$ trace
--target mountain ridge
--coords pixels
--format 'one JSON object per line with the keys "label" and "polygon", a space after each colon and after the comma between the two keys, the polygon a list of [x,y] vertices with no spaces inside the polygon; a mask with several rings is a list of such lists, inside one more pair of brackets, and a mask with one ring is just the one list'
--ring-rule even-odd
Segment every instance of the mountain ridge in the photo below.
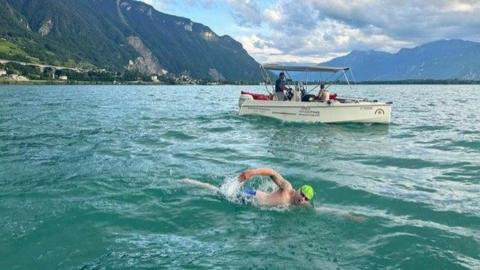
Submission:
{"label": "mountain ridge", "polygon": [[319,65],[338,66],[347,66],[351,67],[355,75],[355,79],[361,81],[384,81],[407,80],[447,80],[451,79],[468,80],[480,80],[480,62],[476,59],[480,59],[480,43],[476,42],[457,39],[439,40],[423,44],[413,48],[405,48],[401,49],[396,53],[392,53],[377,51],[353,51],[347,55],[335,58]]}

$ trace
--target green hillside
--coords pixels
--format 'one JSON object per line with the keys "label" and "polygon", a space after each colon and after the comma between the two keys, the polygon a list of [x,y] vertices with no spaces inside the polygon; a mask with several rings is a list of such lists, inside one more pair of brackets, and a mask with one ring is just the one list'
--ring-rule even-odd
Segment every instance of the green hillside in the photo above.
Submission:
{"label": "green hillside", "polygon": [[243,48],[240,44],[228,36],[219,36],[206,26],[195,23],[188,19],[162,13],[141,2],[129,0],[0,0],[0,6],[4,7],[0,12],[0,58],[78,67],[93,67],[115,71],[133,70],[148,74],[162,74],[166,72],[177,75],[185,74],[195,78],[229,80],[245,80],[254,81],[260,79],[259,65]]}

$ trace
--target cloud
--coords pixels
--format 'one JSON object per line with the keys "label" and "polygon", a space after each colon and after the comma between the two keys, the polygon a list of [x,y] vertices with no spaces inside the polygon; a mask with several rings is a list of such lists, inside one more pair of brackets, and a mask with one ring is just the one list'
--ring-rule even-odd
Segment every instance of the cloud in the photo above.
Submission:
{"label": "cloud", "polygon": [[[268,27],[268,31],[261,30],[251,27],[256,37],[268,42],[269,46],[263,53],[257,48],[253,49],[250,45],[246,46],[247,51],[255,53],[257,59],[279,59],[283,53],[288,60],[298,56],[299,61],[303,61],[310,56],[313,61],[333,55],[344,54],[352,50],[367,50],[371,49],[394,52],[403,47],[410,47],[434,40],[449,38],[459,38],[479,40],[480,18],[480,1],[457,0],[453,1],[442,0],[408,1],[387,0],[383,1],[363,0],[354,1],[346,0],[305,0],[301,1],[289,0],[278,0],[263,10],[258,10],[258,5],[253,1],[235,1],[233,8],[237,6],[238,2],[248,2],[249,5],[257,8],[257,14],[242,13],[242,25],[248,25],[249,19],[253,22],[252,26],[259,26]],[[247,42],[248,37],[240,36],[241,41]],[[273,49],[277,50],[275,54],[270,53]],[[263,18],[259,23],[258,17]]]}
{"label": "cloud", "polygon": [[238,27],[231,27],[241,32],[228,33],[241,42],[247,51],[259,61],[285,61],[316,62],[347,53],[353,50],[379,50],[393,52],[405,47],[411,47],[435,40],[457,38],[473,40],[480,40],[480,0],[429,0],[419,1],[407,0],[403,1],[393,0],[301,0],[182,0],[144,0],[158,7],[166,7],[181,3],[208,9],[214,14],[218,5],[226,6]]}
{"label": "cloud", "polygon": [[174,1],[172,0],[141,0],[144,2],[152,6],[156,9],[160,11],[166,10],[169,5],[173,4]]}
{"label": "cloud", "polygon": [[227,2],[231,7],[232,15],[237,23],[242,26],[250,26],[257,27],[261,24],[263,19],[262,17],[262,13],[256,1],[252,0],[227,0]]}
{"label": "cloud", "polygon": [[[418,40],[434,38],[449,38],[444,35],[465,35],[465,26],[480,27],[480,19],[477,15],[480,11],[480,1],[448,1],[442,0],[406,1],[387,0],[383,1],[361,0],[355,1],[339,0],[335,1],[317,0],[304,0],[295,5],[297,10],[285,9],[294,1],[288,0],[279,0],[277,7],[285,16],[287,25],[310,29],[326,18],[342,23],[361,30],[367,29],[372,26],[395,39],[403,39]],[[293,16],[298,16],[298,10],[309,10],[302,20],[294,19],[287,19]],[[279,22],[266,22],[276,26]]]}
{"label": "cloud", "polygon": [[326,19],[318,23],[318,27],[311,29],[306,32],[299,31],[297,35],[287,35],[282,31],[272,31],[265,34],[253,34],[249,36],[240,36],[236,38],[243,44],[245,49],[256,59],[261,62],[312,62],[319,63],[344,54],[353,50],[368,50],[372,48],[385,51],[394,51],[399,48],[413,46],[409,42],[393,39],[388,36],[383,34],[376,29],[368,29],[368,31],[364,31],[330,19]]}

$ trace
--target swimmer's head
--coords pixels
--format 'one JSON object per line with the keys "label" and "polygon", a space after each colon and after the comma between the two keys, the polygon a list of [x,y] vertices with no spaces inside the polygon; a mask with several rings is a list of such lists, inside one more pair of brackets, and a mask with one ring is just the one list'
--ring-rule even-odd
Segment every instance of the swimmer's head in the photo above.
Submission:
{"label": "swimmer's head", "polygon": [[309,201],[311,201],[313,198],[315,193],[313,187],[309,185],[303,185],[300,189],[300,191],[304,198],[305,198]]}
{"label": "swimmer's head", "polygon": [[313,187],[309,185],[303,185],[296,193],[296,195],[294,199],[295,203],[295,204],[299,205],[304,204],[309,204],[309,203],[313,198],[315,194]]}

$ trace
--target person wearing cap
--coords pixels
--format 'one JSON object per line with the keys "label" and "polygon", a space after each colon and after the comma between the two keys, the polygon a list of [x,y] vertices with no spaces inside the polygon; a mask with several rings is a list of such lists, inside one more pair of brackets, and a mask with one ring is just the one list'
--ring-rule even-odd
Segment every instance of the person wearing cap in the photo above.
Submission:
{"label": "person wearing cap", "polygon": [[275,84],[275,95],[279,101],[284,101],[285,99],[285,91],[287,90],[286,85],[285,74],[284,72],[280,72],[279,77],[276,81]]}
{"label": "person wearing cap", "polygon": [[255,176],[270,176],[271,180],[280,188],[273,192],[269,193],[261,191],[257,191],[250,188],[243,193],[254,198],[258,204],[266,206],[309,206],[310,202],[313,198],[315,193],[313,188],[309,185],[304,185],[297,190],[293,189],[291,183],[286,180],[276,171],[270,168],[260,168],[256,169],[247,170],[241,173],[238,179],[242,184]]}

